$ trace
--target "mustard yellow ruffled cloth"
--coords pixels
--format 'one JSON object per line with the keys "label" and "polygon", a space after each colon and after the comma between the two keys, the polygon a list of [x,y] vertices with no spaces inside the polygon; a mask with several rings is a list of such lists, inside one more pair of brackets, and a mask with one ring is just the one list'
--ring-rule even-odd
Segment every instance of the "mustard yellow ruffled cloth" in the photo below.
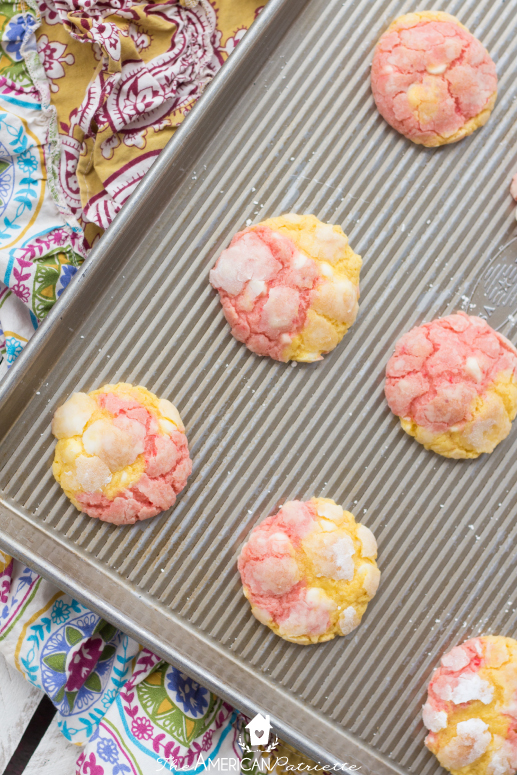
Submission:
{"label": "mustard yellow ruffled cloth", "polygon": [[146,3],[135,0],[6,0],[0,7],[0,379],[14,362],[60,294],[64,292],[87,253],[130,196],[206,86],[226,60],[264,6],[264,0],[160,0]]}

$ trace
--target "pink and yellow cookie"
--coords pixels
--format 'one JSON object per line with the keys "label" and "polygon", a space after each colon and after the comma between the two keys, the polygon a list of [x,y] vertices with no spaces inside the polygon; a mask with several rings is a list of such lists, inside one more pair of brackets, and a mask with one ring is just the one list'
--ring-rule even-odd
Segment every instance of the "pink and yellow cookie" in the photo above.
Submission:
{"label": "pink and yellow cookie", "polygon": [[355,522],[354,516],[329,499],[314,498],[309,502],[294,501],[286,503],[277,514],[266,519],[254,528],[241,551],[238,563],[244,593],[256,618],[285,640],[304,645],[328,641],[338,635],[348,635],[359,625],[368,603],[376,594],[381,574],[376,565],[377,545],[372,532],[365,526]]}
{"label": "pink and yellow cookie", "polygon": [[252,352],[282,361],[314,362],[335,348],[355,320],[358,311],[359,281],[361,258],[349,247],[347,238],[340,227],[323,223],[311,215],[287,214],[270,219],[236,234],[229,247],[222,252],[210,274],[210,283],[219,293],[224,313],[234,337],[245,344]]}
{"label": "pink and yellow cookie", "polygon": [[469,135],[488,121],[497,97],[497,77],[495,65],[485,48],[455,17],[440,11],[423,11],[404,15],[396,19],[381,37],[374,53],[371,74],[372,93],[379,112],[390,125],[413,142],[431,147],[455,142]]}
{"label": "pink and yellow cookie", "polygon": [[57,440],[53,469],[54,476],[76,508],[95,518],[121,525],[131,524],[154,516],[174,505],[177,495],[185,486],[192,469],[184,427],[177,409],[166,399],[159,399],[143,387],[122,383],[105,386],[88,394],[75,392],[55,413],[52,423],[52,431]]}
{"label": "pink and yellow cookie", "polygon": [[455,775],[514,775],[517,771],[517,640],[499,636],[484,636],[468,640],[444,655],[429,684],[427,700],[423,708],[423,721],[429,732],[424,742],[443,767]]}
{"label": "pink and yellow cookie", "polygon": [[425,324],[410,331],[397,342],[394,353],[387,364],[385,392],[390,409],[400,418],[402,428],[426,448],[448,458],[475,458],[484,453],[490,453],[508,435],[517,412],[517,350],[506,338],[492,329],[483,319],[460,312]]}

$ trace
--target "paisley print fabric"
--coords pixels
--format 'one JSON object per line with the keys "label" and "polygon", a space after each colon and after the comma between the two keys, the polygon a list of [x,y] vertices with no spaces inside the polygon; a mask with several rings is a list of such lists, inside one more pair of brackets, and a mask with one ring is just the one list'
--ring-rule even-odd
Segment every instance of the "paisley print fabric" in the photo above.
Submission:
{"label": "paisley print fabric", "polygon": [[[93,73],[83,99],[60,123],[63,153],[61,181],[67,202],[74,213],[104,229],[108,226],[152,164],[182,118],[221,65],[212,45],[216,22],[215,11],[207,0],[203,0],[192,10],[184,8],[174,0],[147,5],[138,5],[129,0],[120,0],[107,9],[104,2],[93,3],[85,9],[75,0],[56,0],[55,13],[61,32],[80,42],[90,54],[89,70]],[[49,39],[56,31],[49,24],[49,32],[38,39],[45,44],[45,51],[64,44]],[[67,95],[66,72],[63,83],[52,82]]]}
{"label": "paisley print fabric", "polygon": [[232,51],[265,4],[256,0],[158,0],[148,3],[137,0],[12,0],[0,4],[0,362],[0,377],[6,373],[93,246],[135,189],[196,100]]}

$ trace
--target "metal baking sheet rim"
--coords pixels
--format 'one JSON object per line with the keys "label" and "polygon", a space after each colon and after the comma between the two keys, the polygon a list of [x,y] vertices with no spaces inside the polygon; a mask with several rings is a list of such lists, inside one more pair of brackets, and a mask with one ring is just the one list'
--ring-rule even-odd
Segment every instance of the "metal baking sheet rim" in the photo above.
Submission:
{"label": "metal baking sheet rim", "polygon": [[[352,775],[359,770],[364,775],[389,775],[395,773],[406,774],[395,763],[361,745],[354,737],[319,713],[299,704],[295,698],[286,697],[285,691],[266,678],[229,657],[229,652],[194,629],[172,611],[168,612],[171,629],[166,642],[153,633],[151,628],[154,608],[152,601],[147,595],[138,595],[125,589],[121,598],[127,605],[116,605],[110,597],[110,592],[121,591],[113,574],[94,562],[78,556],[56,537],[54,542],[27,520],[15,506],[4,499],[0,499],[0,538],[3,549],[32,568],[108,620],[140,643],[185,672],[246,714],[269,713],[275,731],[284,740],[305,753],[317,762]],[[246,686],[247,679],[254,685],[254,695],[259,688],[264,693],[263,702],[255,701],[237,687]],[[75,564],[73,578],[55,566],[50,558],[57,551],[61,566],[68,561]],[[181,653],[178,632],[189,638],[189,658]],[[318,746],[308,740],[303,733],[310,724],[312,737],[321,741],[322,745]],[[281,712],[293,715],[293,705],[297,717],[291,725],[282,720]],[[220,667],[232,670],[233,686],[226,677],[220,677]],[[213,661],[212,669],[202,667],[198,659],[209,663],[211,656]],[[88,584],[90,594],[85,593],[81,583]],[[137,628],[134,624],[135,619],[142,623]]]}

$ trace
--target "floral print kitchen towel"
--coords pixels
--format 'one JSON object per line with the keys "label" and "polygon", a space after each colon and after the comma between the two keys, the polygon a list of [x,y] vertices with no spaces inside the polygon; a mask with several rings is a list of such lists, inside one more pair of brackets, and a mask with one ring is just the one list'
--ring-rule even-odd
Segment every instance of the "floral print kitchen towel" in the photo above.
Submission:
{"label": "floral print kitchen towel", "polygon": [[59,156],[56,111],[51,104],[48,82],[36,49],[37,10],[18,2],[0,4],[0,35],[1,47],[0,70],[0,356],[4,356],[0,368],[0,375],[12,364],[42,319],[70,281],[84,257],[81,227],[66,206],[59,184]]}
{"label": "floral print kitchen towel", "polygon": [[245,738],[244,729],[247,719],[202,686],[146,649],[23,565],[0,551],[0,651],[32,684],[45,691],[57,708],[60,729],[68,740],[84,748],[78,752],[76,775],[154,775],[158,772],[189,771],[191,775],[204,772],[211,762],[216,766],[218,758],[231,759],[235,772],[243,757],[240,741]]}
{"label": "floral print kitchen towel", "polygon": [[64,291],[88,252],[134,190],[205,87],[231,53],[265,3],[258,0],[158,0],[148,3],[131,0],[12,0],[0,4],[0,358],[0,378],[7,371],[59,295]]}

